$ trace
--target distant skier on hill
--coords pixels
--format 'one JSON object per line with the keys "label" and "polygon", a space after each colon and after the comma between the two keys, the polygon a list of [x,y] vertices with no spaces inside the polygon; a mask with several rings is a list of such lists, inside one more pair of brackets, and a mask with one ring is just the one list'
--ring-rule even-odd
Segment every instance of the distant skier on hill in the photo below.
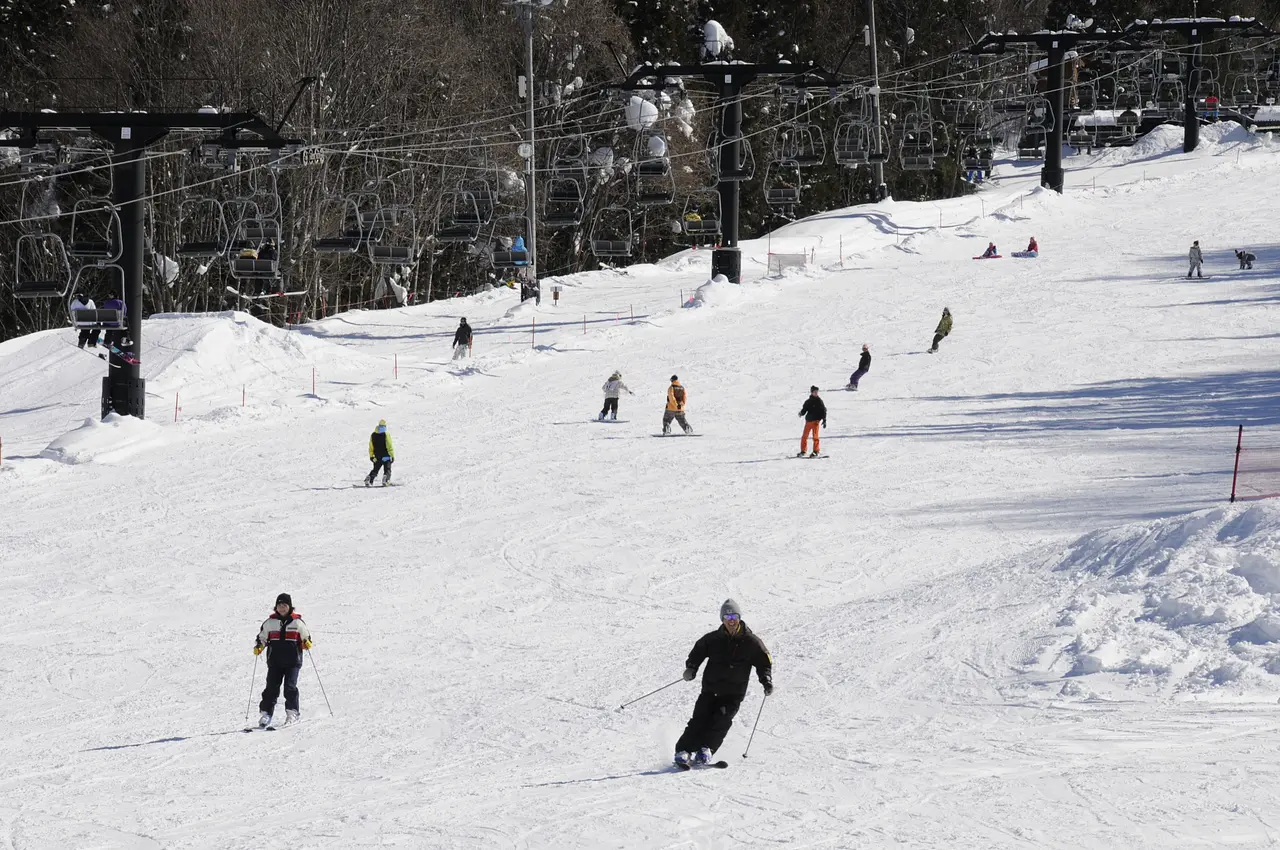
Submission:
{"label": "distant skier on hill", "polygon": [[621,391],[625,391],[631,395],[635,394],[622,382],[620,372],[615,371],[605,383],[602,388],[605,396],[604,405],[597,419],[603,421],[608,413],[611,420],[617,420],[618,404]]}
{"label": "distant skier on hill", "polygon": [[863,344],[861,353],[857,369],[851,375],[848,386],[850,390],[857,391],[859,387],[859,381],[869,370],[871,363],[871,356],[868,344]]}
{"label": "distant skier on hill", "polygon": [[367,487],[371,486],[379,470],[383,470],[382,485],[386,486],[390,483],[392,462],[394,462],[394,449],[391,437],[387,429],[386,421],[382,418],[370,437],[368,449],[370,461],[374,464],[371,472],[365,477],[364,482]]}
{"label": "distant skier on hill", "polygon": [[286,725],[300,720],[300,694],[296,683],[303,663],[303,652],[312,648],[311,634],[301,616],[293,608],[289,593],[280,593],[273,612],[263,623],[254,644],[254,656],[260,655],[265,650],[267,654],[267,677],[260,704],[259,727],[267,727],[271,722],[282,684],[286,703]]}
{"label": "distant skier on hill", "polygon": [[1189,251],[1189,257],[1190,267],[1187,276],[1189,280],[1192,276],[1193,271],[1198,279],[1202,277],[1201,270],[1203,259],[1202,252],[1198,240],[1195,240]]}
{"label": "distant skier on hill", "polygon": [[932,353],[937,352],[940,341],[950,334],[952,327],[952,317],[948,307],[944,307],[941,319],[936,328],[931,348],[927,352]]}
{"label": "distant skier on hill", "polygon": [[808,457],[817,457],[820,453],[820,427],[826,427],[827,410],[824,403],[819,395],[819,388],[811,385],[810,394],[804,403],[798,415],[804,417],[806,422],[802,435],[800,451],[796,457],[805,457],[808,438],[812,435],[813,441],[813,451]]}
{"label": "distant skier on hill", "polygon": [[692,433],[692,428],[687,421],[685,414],[687,395],[685,388],[681,385],[676,375],[672,375],[667,397],[667,403],[664,411],[662,433],[665,435],[669,434],[672,420],[677,421],[687,435]]}
{"label": "distant skier on hill", "polygon": [[1241,270],[1248,269],[1252,269],[1253,263],[1257,258],[1254,254],[1246,250],[1236,250],[1235,255],[1240,263],[1239,267]]}
{"label": "distant skier on hill", "polygon": [[464,316],[455,332],[453,343],[454,352],[452,360],[456,360],[470,356],[470,351],[472,344],[472,330]]}
{"label": "distant skier on hill", "polygon": [[766,697],[773,693],[771,656],[763,643],[747,626],[735,601],[728,598],[720,608],[721,625],[718,629],[706,634],[697,641],[687,659],[683,678],[687,681],[694,680],[703,661],[708,661],[702,680],[702,688],[692,715],[676,745],[675,764],[688,768],[692,763],[709,764],[712,756],[722,743],[748,689],[750,673],[753,666]]}

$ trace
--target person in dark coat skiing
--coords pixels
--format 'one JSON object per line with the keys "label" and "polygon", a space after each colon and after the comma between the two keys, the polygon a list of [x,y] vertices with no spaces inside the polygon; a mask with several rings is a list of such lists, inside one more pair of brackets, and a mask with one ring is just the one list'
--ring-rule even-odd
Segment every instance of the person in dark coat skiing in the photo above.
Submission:
{"label": "person in dark coat skiing", "polygon": [[801,449],[796,457],[805,457],[808,439],[812,433],[814,450],[808,457],[817,457],[820,452],[820,432],[819,425],[826,427],[827,412],[824,404],[819,395],[819,387],[811,386],[810,395],[803,405],[798,415],[804,417],[806,422],[801,441]]}
{"label": "person in dark coat skiing", "polygon": [[728,598],[720,608],[721,626],[698,640],[689,655],[683,677],[687,681],[694,681],[702,661],[708,661],[702,680],[702,688],[692,715],[676,745],[675,764],[687,768],[691,763],[709,764],[714,753],[720,747],[745,696],[753,666],[766,697],[773,693],[771,657],[763,642],[747,626],[735,601]]}
{"label": "person in dark coat skiing", "polygon": [[465,317],[461,318],[453,340],[454,351],[452,359],[456,360],[470,356],[470,351],[472,344],[472,330]]}
{"label": "person in dark coat skiing", "polygon": [[935,335],[932,342],[932,347],[927,351],[932,354],[938,350],[938,346],[941,340],[948,336],[952,328],[952,317],[949,308],[944,307],[941,319],[935,330]]}
{"label": "person in dark coat skiing", "polygon": [[850,390],[857,391],[860,379],[869,371],[871,360],[871,356],[868,344],[863,344],[858,366],[855,372],[851,374],[848,387]]}
{"label": "person in dark coat skiing", "polygon": [[260,703],[259,728],[270,726],[282,684],[286,703],[286,725],[300,720],[300,697],[297,681],[303,662],[303,652],[312,648],[311,634],[301,616],[293,608],[289,593],[281,593],[277,598],[274,611],[263,623],[255,642],[253,652],[256,657],[265,650],[267,654],[267,679]]}
{"label": "person in dark coat skiing", "polygon": [[367,487],[371,486],[379,470],[383,470],[383,486],[389,485],[391,476],[391,468],[394,461],[394,449],[392,440],[387,428],[385,419],[379,421],[378,425],[375,430],[370,436],[368,451],[370,460],[373,464],[371,472],[365,477],[364,482]]}

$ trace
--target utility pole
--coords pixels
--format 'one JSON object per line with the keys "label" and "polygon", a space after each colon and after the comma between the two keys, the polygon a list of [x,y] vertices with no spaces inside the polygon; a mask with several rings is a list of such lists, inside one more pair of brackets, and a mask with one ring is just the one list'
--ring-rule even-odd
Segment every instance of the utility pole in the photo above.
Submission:
{"label": "utility pole", "polygon": [[527,273],[532,281],[537,281],[537,203],[536,180],[535,113],[534,77],[534,57],[533,44],[535,8],[549,6],[550,0],[510,0],[519,8],[526,35],[525,79],[526,115],[526,136],[519,152],[526,162],[526,219],[527,223],[526,246],[528,257]]}
{"label": "utility pole", "polygon": [[874,5],[874,0],[866,0],[866,11],[868,22],[866,30],[866,43],[870,48],[870,56],[872,80],[871,95],[871,119],[874,130],[872,134],[874,138],[871,163],[874,186],[874,197],[876,201],[883,201],[889,196],[884,178],[884,159],[881,147],[882,139],[881,127],[880,90],[878,79],[878,60]]}

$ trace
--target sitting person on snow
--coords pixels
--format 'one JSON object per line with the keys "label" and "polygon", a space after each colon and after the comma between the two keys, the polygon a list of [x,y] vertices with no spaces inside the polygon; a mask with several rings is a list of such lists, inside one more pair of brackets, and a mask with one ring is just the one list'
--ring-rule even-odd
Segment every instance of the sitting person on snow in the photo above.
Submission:
{"label": "sitting person on snow", "polygon": [[1038,245],[1035,237],[1032,236],[1026,249],[1026,253],[1038,253]]}
{"label": "sitting person on snow", "polygon": [[981,258],[992,258],[998,256],[998,251],[994,242],[991,242]]}

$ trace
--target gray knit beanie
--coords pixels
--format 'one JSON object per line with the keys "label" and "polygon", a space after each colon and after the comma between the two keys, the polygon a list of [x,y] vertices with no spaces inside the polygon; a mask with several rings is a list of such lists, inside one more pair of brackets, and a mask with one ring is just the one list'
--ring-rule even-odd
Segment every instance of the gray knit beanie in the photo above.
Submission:
{"label": "gray knit beanie", "polygon": [[720,609],[720,618],[722,619],[729,614],[736,614],[741,618],[741,611],[737,603],[731,598],[723,603]]}

